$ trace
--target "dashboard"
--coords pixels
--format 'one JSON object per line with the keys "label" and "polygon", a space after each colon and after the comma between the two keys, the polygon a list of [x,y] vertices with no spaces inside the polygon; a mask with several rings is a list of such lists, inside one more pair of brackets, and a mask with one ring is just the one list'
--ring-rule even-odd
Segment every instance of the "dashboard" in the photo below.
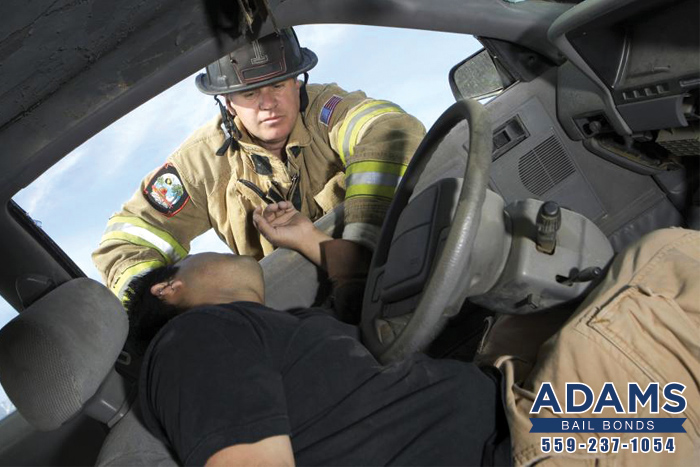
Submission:
{"label": "dashboard", "polygon": [[[569,123],[567,130],[572,139],[580,140],[608,130],[623,135],[635,135],[641,132],[689,126],[698,122],[698,99],[700,87],[700,34],[699,30],[700,4],[697,0],[589,0],[578,5],[565,13],[553,23],[549,31],[549,38],[578,70],[565,70],[561,84],[564,88],[578,88],[589,94],[572,105],[563,104],[559,106],[562,119]],[[568,96],[565,89],[561,96]]]}

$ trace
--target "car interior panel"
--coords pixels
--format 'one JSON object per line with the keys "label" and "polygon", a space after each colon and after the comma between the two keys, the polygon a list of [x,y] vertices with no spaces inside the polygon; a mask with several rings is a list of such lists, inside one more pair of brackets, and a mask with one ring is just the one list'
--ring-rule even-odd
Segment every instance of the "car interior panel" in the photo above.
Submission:
{"label": "car interior panel", "polygon": [[[479,93],[459,80],[475,66],[478,53],[455,65],[448,78],[456,101],[429,131],[401,183],[386,219],[365,289],[361,328],[367,347],[384,363],[418,352],[461,358],[474,357],[484,319],[497,313],[529,314],[577,304],[596,286],[614,255],[652,230],[670,227],[700,228],[700,3],[696,0],[588,0],[582,1],[426,0],[256,0],[232,2],[171,0],[111,2],[42,1],[25,4],[16,0],[1,4],[0,11],[8,20],[0,29],[0,202],[0,256],[0,295],[20,313],[0,331],[0,381],[19,411],[0,421],[0,465],[178,465],[172,452],[144,429],[135,400],[135,381],[122,368],[130,364],[123,350],[129,324],[120,303],[107,288],[88,277],[12,198],[79,145],[127,113],[244,42],[246,34],[257,38],[279,27],[328,23],[358,24],[420,29],[475,35],[486,48],[483,56],[502,86]],[[326,275],[298,253],[280,248],[262,260],[268,307],[285,309],[318,305],[329,296]],[[342,234],[343,204],[316,222],[319,228],[337,238]]]}

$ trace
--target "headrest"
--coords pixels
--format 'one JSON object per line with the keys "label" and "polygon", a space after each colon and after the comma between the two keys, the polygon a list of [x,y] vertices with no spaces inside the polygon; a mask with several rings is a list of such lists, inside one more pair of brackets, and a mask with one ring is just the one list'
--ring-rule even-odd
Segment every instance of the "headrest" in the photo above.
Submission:
{"label": "headrest", "polygon": [[26,420],[40,430],[56,429],[77,414],[95,393],[113,368],[123,346],[128,332],[128,318],[120,302],[106,287],[91,279],[79,278],[65,283],[50,292],[21,313],[0,330],[0,381],[11,401]]}

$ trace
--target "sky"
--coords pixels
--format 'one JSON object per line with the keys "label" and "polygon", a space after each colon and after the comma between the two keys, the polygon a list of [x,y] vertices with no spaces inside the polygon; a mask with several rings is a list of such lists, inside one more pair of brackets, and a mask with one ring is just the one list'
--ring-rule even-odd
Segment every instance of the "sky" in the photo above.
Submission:
{"label": "sky", "polygon": [[[91,261],[90,254],[97,246],[107,220],[133,193],[144,176],[164,163],[166,159],[192,131],[218,114],[213,99],[196,91],[193,75],[133,111],[77,148],[13,198],[68,254],[89,277],[100,278]],[[391,100],[421,120],[428,128],[454,100],[448,84],[448,72],[453,65],[472,54],[480,46],[471,36],[455,34],[349,25],[315,25],[295,27],[302,45],[316,52],[320,62],[310,73],[310,82],[324,83],[335,82],[349,92],[360,88],[370,97]],[[192,252],[226,248],[213,233],[195,241]]]}
{"label": "sky", "polygon": [[[215,116],[218,111],[212,98],[197,91],[192,76],[175,85],[128,114],[77,148],[13,198],[43,228],[89,277],[102,280],[91,262],[90,253],[97,247],[107,221],[134,192],[144,176],[164,163],[167,158],[191,132]],[[480,49],[480,44],[471,36],[445,33],[349,25],[312,25],[295,27],[301,46],[312,49],[319,56],[319,63],[310,73],[310,83],[337,83],[347,91],[362,90],[371,98],[391,100],[422,121],[427,129],[454,100],[447,81],[450,68]],[[230,251],[211,231],[192,242],[191,253],[206,251]],[[0,298],[0,327],[15,315],[15,311]]]}

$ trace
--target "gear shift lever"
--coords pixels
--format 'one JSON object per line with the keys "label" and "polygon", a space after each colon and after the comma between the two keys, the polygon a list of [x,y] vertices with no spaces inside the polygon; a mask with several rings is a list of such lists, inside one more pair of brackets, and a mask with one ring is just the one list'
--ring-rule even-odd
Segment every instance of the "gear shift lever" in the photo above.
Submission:
{"label": "gear shift lever", "polygon": [[536,218],[536,228],[537,230],[536,239],[537,250],[550,255],[555,251],[557,239],[557,232],[561,225],[561,211],[559,205],[553,201],[548,201],[541,206]]}

